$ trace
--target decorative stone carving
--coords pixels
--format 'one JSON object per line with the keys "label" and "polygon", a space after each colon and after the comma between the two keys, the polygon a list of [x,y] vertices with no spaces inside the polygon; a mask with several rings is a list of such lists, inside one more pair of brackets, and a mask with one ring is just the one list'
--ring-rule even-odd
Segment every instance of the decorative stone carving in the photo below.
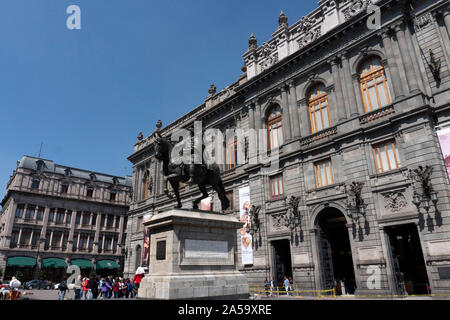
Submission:
{"label": "decorative stone carving", "polygon": [[261,69],[261,71],[263,71],[269,68],[273,65],[278,62],[278,54],[274,54],[273,56],[269,56],[260,63]]}
{"label": "decorative stone carving", "polygon": [[288,19],[286,15],[285,15],[283,11],[281,11],[278,21],[279,23],[279,27],[283,28],[287,28],[288,26]]}
{"label": "decorative stone carving", "polygon": [[372,0],[353,0],[350,6],[346,9],[343,12],[345,20],[347,21],[353,17],[361,12],[366,10],[369,5],[373,4]]}
{"label": "decorative stone carving", "polygon": [[285,223],[286,221],[287,216],[286,215],[287,212],[279,212],[281,213],[274,214],[272,215],[273,227],[274,230],[281,230],[286,229]]}
{"label": "decorative stone carving", "polygon": [[255,33],[252,33],[248,41],[249,45],[249,49],[257,49],[257,40],[254,34]]}
{"label": "decorative stone carving", "polygon": [[426,13],[414,19],[414,27],[417,29],[423,28],[424,27],[430,23],[432,22],[432,17],[431,13]]}
{"label": "decorative stone carving", "polygon": [[403,208],[407,206],[407,202],[405,196],[400,192],[393,192],[388,194],[382,195],[384,196],[384,200],[385,206],[384,204],[385,209],[391,212],[398,212],[402,210]]}
{"label": "decorative stone carving", "polygon": [[143,140],[143,133],[141,132],[140,131],[137,137],[137,138],[139,141]]}
{"label": "decorative stone carving", "polygon": [[217,89],[215,85],[213,84],[211,84],[209,90],[208,88],[209,97],[213,96],[216,92]]}
{"label": "decorative stone carving", "polygon": [[319,26],[318,28],[306,33],[304,36],[300,37],[297,41],[300,49],[312,42],[317,40],[321,35],[321,29]]}
{"label": "decorative stone carving", "polygon": [[307,16],[303,16],[305,17],[302,17],[299,23],[299,26],[297,30],[300,33],[304,33],[309,31],[312,27],[314,25],[315,21],[313,18]]}

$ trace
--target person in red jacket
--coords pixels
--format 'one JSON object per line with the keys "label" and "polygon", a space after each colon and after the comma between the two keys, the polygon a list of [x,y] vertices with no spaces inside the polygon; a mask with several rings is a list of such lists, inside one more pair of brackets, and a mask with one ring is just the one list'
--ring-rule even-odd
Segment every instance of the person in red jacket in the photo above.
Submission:
{"label": "person in red jacket", "polygon": [[119,281],[120,283],[119,278],[116,278],[114,282],[113,287],[114,298],[119,298],[119,292],[120,290]]}
{"label": "person in red jacket", "polygon": [[82,282],[82,297],[85,297],[83,298],[88,299],[89,293],[88,295],[90,288],[90,281],[88,277],[85,277]]}
{"label": "person in red jacket", "polygon": [[138,267],[134,276],[133,281],[134,287],[136,290],[136,296],[140,285],[140,283],[145,274],[145,271],[143,267]]}

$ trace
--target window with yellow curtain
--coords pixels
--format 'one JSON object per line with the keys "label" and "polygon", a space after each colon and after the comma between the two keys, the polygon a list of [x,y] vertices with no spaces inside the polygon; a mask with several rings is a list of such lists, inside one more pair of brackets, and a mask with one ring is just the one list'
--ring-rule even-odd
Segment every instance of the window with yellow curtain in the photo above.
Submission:
{"label": "window with yellow curtain", "polygon": [[365,109],[366,112],[370,112],[391,103],[390,98],[390,94],[386,79],[384,67],[382,66],[379,58],[372,56],[363,62],[360,69],[360,86]]}
{"label": "window with yellow curtain", "polygon": [[145,200],[148,196],[149,179],[149,177],[150,175],[148,170],[145,171],[144,180],[144,198]]}
{"label": "window with yellow curtain", "polygon": [[394,140],[390,140],[385,142],[384,142],[373,145],[373,152],[377,173],[380,173],[399,168],[399,160],[397,155],[397,151],[396,144]]}
{"label": "window with yellow curtain", "polygon": [[325,159],[327,160],[319,161],[314,163],[314,168],[316,184],[316,187],[322,187],[333,184],[334,183],[333,178],[332,168],[331,165],[331,160],[329,159]]}
{"label": "window with yellow curtain", "polygon": [[319,84],[315,86],[310,90],[308,105],[309,103],[309,112],[311,127],[311,132],[313,133],[327,128],[331,126],[329,111],[327,96],[324,85],[323,84]]}
{"label": "window with yellow curtain", "polygon": [[267,125],[268,139],[268,144],[269,150],[277,149],[284,143],[283,134],[282,118],[281,109],[279,105],[275,105],[269,110],[268,115]]}

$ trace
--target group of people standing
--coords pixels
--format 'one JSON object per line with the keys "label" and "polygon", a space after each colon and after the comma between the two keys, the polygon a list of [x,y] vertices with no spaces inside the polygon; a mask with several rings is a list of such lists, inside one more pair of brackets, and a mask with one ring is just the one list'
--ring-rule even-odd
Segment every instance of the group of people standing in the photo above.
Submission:
{"label": "group of people standing", "polygon": [[[268,280],[266,277],[264,287],[265,285],[265,291],[267,296],[273,296],[275,286],[273,278],[269,281]],[[292,277],[287,277],[285,276],[283,281],[283,285],[284,285],[286,291],[286,295],[290,295],[289,291],[293,291],[294,284],[293,283]]]}
{"label": "group of people standing", "polygon": [[[87,299],[96,299],[101,298],[105,299],[116,298],[114,299],[123,298],[136,298],[140,283],[145,273],[141,274],[135,274],[133,280],[120,277],[109,276],[105,278],[98,276],[92,278],[84,277],[80,275],[74,280],[72,284],[74,292],[74,300]],[[69,285],[66,276],[63,281],[59,285],[59,300],[64,300],[66,294],[69,290]]]}

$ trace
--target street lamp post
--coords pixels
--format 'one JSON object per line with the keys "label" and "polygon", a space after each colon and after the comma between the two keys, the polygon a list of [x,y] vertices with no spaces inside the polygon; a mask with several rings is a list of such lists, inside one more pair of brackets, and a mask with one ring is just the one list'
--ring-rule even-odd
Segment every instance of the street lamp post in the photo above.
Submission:
{"label": "street lamp post", "polygon": [[438,201],[437,192],[434,191],[431,182],[431,176],[433,168],[427,165],[426,167],[418,166],[418,169],[413,170],[409,169],[409,178],[413,181],[419,183],[422,192],[419,193],[414,183],[413,184],[414,193],[412,198],[412,202],[417,208],[420,213],[420,206],[421,204],[428,214],[431,207],[430,202],[436,207]]}

